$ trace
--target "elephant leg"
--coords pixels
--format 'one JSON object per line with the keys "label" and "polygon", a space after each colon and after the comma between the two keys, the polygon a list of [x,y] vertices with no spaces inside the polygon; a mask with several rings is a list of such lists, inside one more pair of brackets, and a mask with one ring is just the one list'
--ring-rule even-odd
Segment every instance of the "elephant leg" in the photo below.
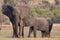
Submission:
{"label": "elephant leg", "polygon": [[19,27],[19,37],[23,37],[24,35],[23,31],[23,27]]}
{"label": "elephant leg", "polygon": [[23,27],[23,21],[21,19],[20,23],[19,32],[19,37],[24,37],[22,36],[23,34],[24,25]]}
{"label": "elephant leg", "polygon": [[45,31],[41,31],[42,35],[42,37],[45,37],[46,36],[46,32]]}
{"label": "elephant leg", "polygon": [[13,27],[13,37],[18,37],[17,32],[17,27],[16,29],[17,26],[15,24],[15,20],[14,19],[10,19],[11,22]]}
{"label": "elephant leg", "polygon": [[13,37],[16,37],[15,32],[15,26],[13,24]]}
{"label": "elephant leg", "polygon": [[50,25],[49,26],[49,33],[48,34],[50,38],[50,33],[52,29],[53,23]]}
{"label": "elephant leg", "polygon": [[51,32],[53,24],[53,22],[50,26],[49,24],[49,32]]}
{"label": "elephant leg", "polygon": [[49,31],[48,37],[50,38],[50,33]]}
{"label": "elephant leg", "polygon": [[16,34],[19,38],[19,29],[20,25],[18,24],[20,24],[19,20],[19,16],[17,15],[16,14],[15,21],[15,28]]}
{"label": "elephant leg", "polygon": [[49,38],[50,37],[50,33],[45,31],[42,31],[42,37],[48,37]]}
{"label": "elephant leg", "polygon": [[46,32],[46,37],[50,38],[50,32]]}
{"label": "elephant leg", "polygon": [[46,37],[50,38],[50,34],[52,27],[53,24],[51,24],[50,26],[49,24],[49,28],[48,31],[44,31],[46,32]]}
{"label": "elephant leg", "polygon": [[18,37],[18,20],[19,20],[17,16],[13,16],[13,18],[10,18],[10,20],[13,26],[13,37]]}
{"label": "elephant leg", "polygon": [[17,24],[14,24],[13,27],[13,36],[18,37],[18,28]]}
{"label": "elephant leg", "polygon": [[22,29],[22,37],[24,37],[24,26]]}
{"label": "elephant leg", "polygon": [[34,28],[34,37],[36,37],[36,27],[32,27]]}
{"label": "elephant leg", "polygon": [[15,25],[13,25],[13,37],[18,37],[18,34],[17,36]]}
{"label": "elephant leg", "polygon": [[18,24],[18,20],[15,20],[15,34],[17,38],[18,36],[18,26],[19,28]]}
{"label": "elephant leg", "polygon": [[[23,25],[22,32],[22,37],[24,37],[24,27]],[[19,26],[19,37],[20,35],[20,23],[18,24]]]}
{"label": "elephant leg", "polygon": [[33,28],[33,27],[30,27],[28,37],[30,37],[31,32],[32,34]]}

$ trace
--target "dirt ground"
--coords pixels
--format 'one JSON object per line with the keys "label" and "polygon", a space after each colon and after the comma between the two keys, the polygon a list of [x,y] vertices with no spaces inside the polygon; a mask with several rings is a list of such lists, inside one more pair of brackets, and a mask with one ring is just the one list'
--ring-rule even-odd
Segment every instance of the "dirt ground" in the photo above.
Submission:
{"label": "dirt ground", "polygon": [[24,37],[26,38],[12,38],[12,33],[13,29],[12,31],[12,25],[0,25],[0,26],[2,29],[0,31],[0,39],[3,40],[20,40],[18,39],[25,40],[38,40],[36,39],[41,40],[60,40],[60,24],[53,24],[53,27],[51,33],[51,38],[41,38],[41,32],[39,31],[37,31],[37,38],[33,38],[33,33],[31,34],[31,38],[27,38],[28,33],[29,29],[30,28],[26,27],[24,29]]}

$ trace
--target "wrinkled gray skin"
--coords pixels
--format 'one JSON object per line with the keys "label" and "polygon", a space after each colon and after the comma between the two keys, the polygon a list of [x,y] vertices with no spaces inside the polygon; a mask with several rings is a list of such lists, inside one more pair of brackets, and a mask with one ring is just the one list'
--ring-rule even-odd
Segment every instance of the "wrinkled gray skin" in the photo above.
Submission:
{"label": "wrinkled gray skin", "polygon": [[27,17],[23,19],[25,26],[30,26],[28,37],[30,37],[30,35],[32,32],[33,30],[34,36],[35,38],[36,36],[36,30],[41,31],[42,35],[42,37],[50,37],[50,33],[52,28],[53,23],[51,18],[48,17],[48,18],[41,17],[39,18],[34,17],[30,18]]}

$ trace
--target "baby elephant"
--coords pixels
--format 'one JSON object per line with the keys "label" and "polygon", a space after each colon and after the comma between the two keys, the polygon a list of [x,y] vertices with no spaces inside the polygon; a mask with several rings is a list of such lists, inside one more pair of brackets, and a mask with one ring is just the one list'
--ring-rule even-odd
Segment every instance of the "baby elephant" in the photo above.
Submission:
{"label": "baby elephant", "polygon": [[33,31],[34,35],[35,38],[36,36],[36,30],[41,31],[42,35],[42,37],[50,37],[50,33],[52,28],[53,22],[52,23],[52,18],[47,18],[41,17],[39,18],[33,17],[29,19],[27,18],[24,19],[25,26],[28,25],[30,26],[28,37],[30,37],[30,35]]}

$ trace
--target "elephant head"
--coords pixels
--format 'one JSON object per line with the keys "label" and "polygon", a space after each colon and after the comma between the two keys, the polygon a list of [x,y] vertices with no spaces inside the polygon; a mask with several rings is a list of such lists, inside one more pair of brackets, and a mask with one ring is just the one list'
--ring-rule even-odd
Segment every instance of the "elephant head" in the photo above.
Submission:
{"label": "elephant head", "polygon": [[2,7],[2,13],[7,16],[10,17],[14,16],[13,15],[13,12],[14,8],[10,5],[4,4]]}

